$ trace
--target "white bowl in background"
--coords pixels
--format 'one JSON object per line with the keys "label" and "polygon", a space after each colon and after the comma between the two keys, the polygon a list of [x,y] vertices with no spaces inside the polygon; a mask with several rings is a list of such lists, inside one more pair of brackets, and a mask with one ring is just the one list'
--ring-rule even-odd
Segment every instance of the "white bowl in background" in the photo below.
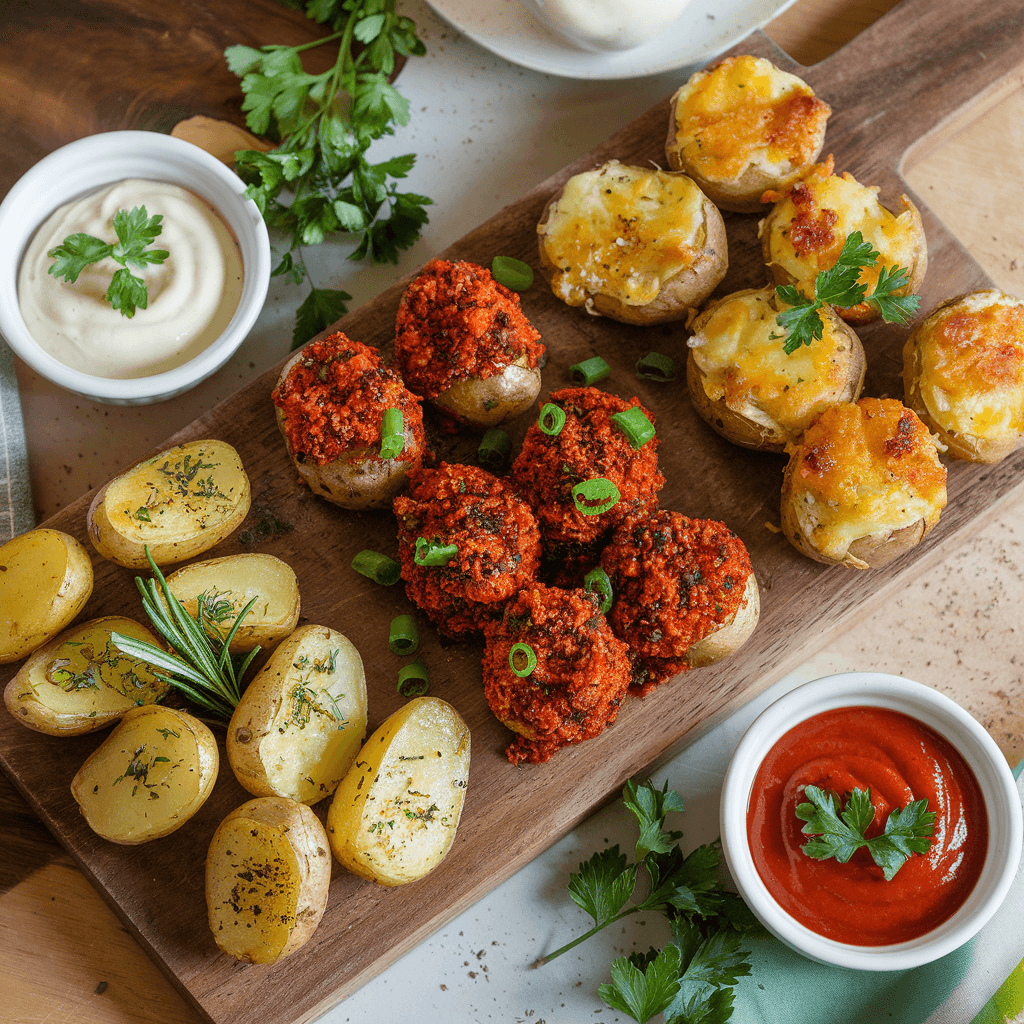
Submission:
{"label": "white bowl in background", "polygon": [[[116,131],[89,136],[61,147],[34,165],[12,188],[0,205],[0,333],[17,355],[41,375],[65,389],[94,401],[120,405],[139,405],[162,401],[187,391],[222,367],[242,344],[262,310],[269,285],[271,257],[266,225],[255,203],[244,196],[246,185],[226,165],[199,147],[172,136],[146,131]],[[55,209],[76,198],[130,177],[169,182],[196,193],[214,206],[234,234],[241,251],[244,275],[242,293],[235,313],[222,335],[197,356],[176,368],[148,376],[125,379],[99,377],[70,368],[42,349],[26,328],[18,303],[17,284],[20,261],[33,234]]]}

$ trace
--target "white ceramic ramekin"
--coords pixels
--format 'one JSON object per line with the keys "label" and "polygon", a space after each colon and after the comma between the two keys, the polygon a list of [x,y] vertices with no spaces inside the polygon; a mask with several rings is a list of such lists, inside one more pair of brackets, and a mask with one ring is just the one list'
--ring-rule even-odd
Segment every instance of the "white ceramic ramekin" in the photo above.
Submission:
{"label": "white ceramic ramekin", "polygon": [[[14,186],[0,205],[0,333],[16,354],[41,375],[69,391],[95,401],[123,405],[147,404],[165,400],[188,390],[223,366],[245,339],[263,308],[269,284],[271,259],[267,228],[256,205],[244,196],[245,185],[226,165],[195,145],[170,136],[148,131],[119,131],[88,136],[56,150],[32,167]],[[213,204],[236,236],[243,258],[244,280],[239,306],[223,334],[203,352],[182,366],[154,375],[129,379],[102,378],[71,369],[43,350],[29,333],[20,314],[17,292],[18,271],[24,251],[37,228],[56,208],[73,199],[128,177],[166,181],[191,190]]]}
{"label": "white ceramic ramekin", "polygon": [[[882,971],[906,969],[926,964],[956,949],[975,935],[999,908],[1013,881],[1020,861],[1024,828],[1018,789],[1003,754],[984,728],[954,701],[930,687],[896,676],[877,673],[851,673],[818,679],[798,687],[775,701],[752,723],[738,745],[727,772],[720,805],[720,824],[724,857],[740,894],[757,917],[774,936],[810,959],[852,969]],[[952,917],[917,939],[884,946],[861,946],[842,943],[815,933],[789,915],[775,902],[758,874],[748,847],[747,814],[752,784],[764,756],[785,733],[804,720],[825,711],[860,705],[876,706],[905,713],[937,731],[959,751],[977,779],[986,807],[989,831],[988,850],[978,882],[966,901]]]}

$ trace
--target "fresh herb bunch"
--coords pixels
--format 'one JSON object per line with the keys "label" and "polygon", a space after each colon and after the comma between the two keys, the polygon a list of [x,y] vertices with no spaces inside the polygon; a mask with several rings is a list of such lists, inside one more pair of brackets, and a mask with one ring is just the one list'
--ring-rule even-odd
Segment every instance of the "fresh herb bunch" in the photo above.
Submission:
{"label": "fresh herb bunch", "polygon": [[[666,1024],[721,1024],[731,1018],[734,985],[750,970],[740,933],[756,927],[756,922],[739,897],[722,889],[718,883],[719,843],[704,845],[684,856],[677,843],[683,833],[664,829],[666,814],[684,810],[681,798],[666,786],[660,791],[649,782],[639,786],[628,780],[623,791],[623,802],[636,818],[640,829],[632,864],[616,845],[594,854],[569,878],[570,897],[596,921],[593,929],[538,961],[536,967],[549,962],[609,925],[635,912],[662,912],[671,923],[672,939],[664,948],[617,959],[611,966],[611,982],[598,988],[602,1001],[642,1024],[663,1011]],[[634,900],[642,867],[649,883],[647,895]]]}
{"label": "fresh herb bunch", "polygon": [[867,285],[859,282],[861,268],[875,266],[880,254],[856,231],[847,236],[838,260],[832,267],[816,274],[813,299],[806,298],[795,285],[776,286],[776,293],[790,307],[776,316],[776,323],[786,330],[784,351],[790,355],[801,346],[822,338],[823,325],[819,311],[825,303],[835,307],[848,308],[865,302],[877,309],[886,322],[908,325],[920,306],[920,297],[916,295],[900,296],[893,294],[908,284],[909,269],[883,267],[871,294],[867,296]]}
{"label": "fresh herb bunch", "polygon": [[145,580],[136,576],[135,583],[142,597],[143,608],[156,630],[177,653],[177,657],[150,643],[113,632],[110,637],[115,646],[124,653],[150,663],[154,668],[156,676],[219,719],[229,720],[241,696],[240,682],[260,647],[253,648],[239,667],[229,653],[230,643],[257,598],[253,598],[238,614],[226,635],[222,637],[216,623],[224,617],[215,611],[213,598],[208,602],[205,594],[199,595],[196,616],[192,617],[170,590],[165,579],[146,546],[146,554],[156,579]]}
{"label": "fresh herb bunch", "polygon": [[[428,197],[397,191],[396,180],[406,177],[416,159],[411,153],[371,165],[365,155],[371,143],[409,122],[409,103],[387,80],[394,70],[396,56],[422,55],[426,51],[412,20],[395,12],[395,0],[291,0],[289,5],[303,11],[316,23],[329,25],[332,33],[319,40],[293,47],[270,45],[257,49],[240,44],[224,51],[230,69],[241,78],[247,127],[257,135],[271,137],[280,144],[268,152],[249,150],[236,152],[235,170],[248,184],[247,194],[255,201],[269,227],[288,232],[290,243],[273,272],[300,283],[307,278],[301,246],[318,244],[335,232],[362,235],[350,259],[397,263],[399,251],[414,243],[427,219]],[[347,292],[314,287],[298,309],[292,348],[299,346],[346,312]],[[337,43],[339,52],[334,67],[317,76],[304,71],[300,54],[310,48]]]}
{"label": "fresh herb bunch", "polygon": [[69,283],[74,283],[86,267],[109,257],[121,264],[121,268],[115,272],[104,298],[126,318],[133,318],[137,308],[145,309],[148,305],[148,294],[145,281],[131,272],[130,267],[142,271],[147,265],[161,264],[170,256],[167,250],[147,249],[162,232],[162,215],[149,216],[145,206],[131,208],[130,213],[120,209],[113,216],[113,227],[118,240],[116,244],[107,243],[94,236],[79,232],[67,236],[62,244],[48,251],[48,256],[55,261],[49,268],[49,273],[58,279],[62,277]]}
{"label": "fresh herb bunch", "polygon": [[807,801],[796,806],[796,814],[805,824],[801,831],[814,837],[800,848],[807,855],[820,861],[832,857],[845,864],[858,848],[867,847],[875,863],[882,868],[885,879],[890,880],[913,853],[928,853],[937,813],[927,811],[928,800],[924,799],[913,801],[901,810],[897,809],[890,814],[883,833],[871,839],[865,838],[865,831],[875,815],[870,789],[853,789],[841,814],[839,797],[809,784],[804,791]]}

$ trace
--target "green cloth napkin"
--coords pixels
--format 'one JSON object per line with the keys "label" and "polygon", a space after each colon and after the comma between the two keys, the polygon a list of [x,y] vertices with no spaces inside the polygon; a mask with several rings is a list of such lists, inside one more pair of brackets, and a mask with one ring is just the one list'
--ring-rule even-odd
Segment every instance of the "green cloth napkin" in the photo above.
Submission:
{"label": "green cloth napkin", "polygon": [[29,479],[28,454],[13,354],[5,342],[0,341],[0,544],[33,527],[35,523]]}

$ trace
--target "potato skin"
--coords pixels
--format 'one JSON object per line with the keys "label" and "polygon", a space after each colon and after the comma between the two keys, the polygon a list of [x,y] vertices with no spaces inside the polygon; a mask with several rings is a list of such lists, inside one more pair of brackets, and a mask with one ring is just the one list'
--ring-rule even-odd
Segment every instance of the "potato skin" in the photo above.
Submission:
{"label": "potato skin", "polygon": [[449,388],[430,400],[437,407],[460,421],[481,429],[494,427],[528,410],[539,396],[541,385],[541,372],[539,367],[529,367],[528,358],[524,353],[497,375],[485,378],[474,377],[456,382]]}
{"label": "potato skin", "polygon": [[733,654],[749,639],[759,620],[760,603],[759,590],[755,576],[752,572],[747,580],[741,605],[731,618],[714,631],[692,646],[686,652],[685,659],[690,668],[703,667],[713,664]]}

